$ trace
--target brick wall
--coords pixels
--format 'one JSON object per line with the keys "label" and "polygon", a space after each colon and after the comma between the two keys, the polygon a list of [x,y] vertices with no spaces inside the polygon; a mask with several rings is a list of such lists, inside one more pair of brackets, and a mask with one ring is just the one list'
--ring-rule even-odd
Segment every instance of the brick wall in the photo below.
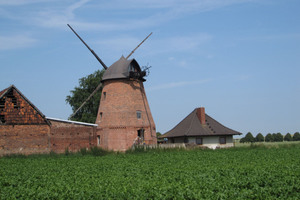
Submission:
{"label": "brick wall", "polygon": [[89,148],[96,145],[96,127],[94,126],[90,126],[77,124],[58,121],[50,120],[51,123],[50,140],[51,151],[53,151],[57,153],[63,153],[67,149],[70,151],[74,152],[78,151],[83,148]]}
{"label": "brick wall", "polygon": [[[143,84],[141,81],[123,79],[125,80],[108,80],[104,82],[103,90],[101,91],[106,95],[102,94],[102,95],[96,122],[98,126],[97,134],[100,138],[100,142],[99,146],[109,150],[124,151],[130,148],[133,144],[138,135],[138,130],[144,129],[144,140],[146,144],[157,144],[155,126],[145,92]],[[137,111],[140,112],[140,118],[137,117]]]}
{"label": "brick wall", "polygon": [[22,154],[29,155],[27,154],[50,153],[49,139],[50,141],[50,125],[0,125],[0,155],[13,154]]}

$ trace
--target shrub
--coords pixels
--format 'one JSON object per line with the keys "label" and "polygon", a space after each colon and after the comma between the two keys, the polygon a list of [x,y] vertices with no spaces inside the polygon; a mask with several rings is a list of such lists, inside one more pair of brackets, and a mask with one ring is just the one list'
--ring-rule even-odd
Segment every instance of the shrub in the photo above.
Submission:
{"label": "shrub", "polygon": [[273,135],[270,133],[268,133],[265,138],[265,142],[273,142],[274,140]]}
{"label": "shrub", "polygon": [[65,154],[67,157],[70,153],[68,148],[66,148],[65,150]]}
{"label": "shrub", "polygon": [[246,142],[244,137],[240,139],[240,143],[245,143]]}
{"label": "shrub", "polygon": [[260,133],[259,132],[255,138],[255,141],[258,142],[264,142],[264,136]]}
{"label": "shrub", "polygon": [[91,147],[90,150],[91,154],[95,156],[103,156],[108,154],[108,151],[105,150],[99,147]]}
{"label": "shrub", "polygon": [[88,153],[86,148],[82,148],[81,147],[80,152],[82,155],[86,155]]}
{"label": "shrub", "polygon": [[251,132],[248,132],[245,137],[245,142],[252,142],[250,143],[255,142],[255,138],[253,136]]}
{"label": "shrub", "polygon": [[273,136],[274,134],[274,141],[277,142],[282,142],[283,141],[283,137],[281,133],[277,133],[276,135],[274,132]]}
{"label": "shrub", "polygon": [[292,141],[293,139],[290,133],[287,133],[284,137],[284,141]]}
{"label": "shrub", "polygon": [[296,132],[293,136],[293,141],[300,141],[300,133],[298,132]]}

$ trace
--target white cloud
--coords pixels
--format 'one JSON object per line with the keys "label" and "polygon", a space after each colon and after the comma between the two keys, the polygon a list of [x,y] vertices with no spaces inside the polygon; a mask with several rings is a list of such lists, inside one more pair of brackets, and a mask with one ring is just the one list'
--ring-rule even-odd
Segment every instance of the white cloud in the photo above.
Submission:
{"label": "white cloud", "polygon": [[13,36],[0,36],[0,50],[5,50],[16,49],[29,47],[34,45],[37,41],[37,40],[27,36],[21,35],[15,35]]}
{"label": "white cloud", "polygon": [[205,83],[211,81],[210,79],[205,79],[203,80],[189,81],[173,82],[160,85],[151,87],[148,90],[148,91],[161,90],[165,89],[176,88],[185,86],[190,85],[197,85]]}
{"label": "white cloud", "polygon": [[[53,2],[49,0],[0,0],[0,5],[4,5],[21,6],[29,4],[38,4],[35,10],[39,10],[39,12],[24,12],[18,13],[19,17],[19,20],[24,20],[24,23],[30,22],[36,24],[34,25],[50,28],[64,28],[67,23],[78,26],[77,30],[81,29],[90,30],[112,31],[121,30],[133,30],[148,27],[153,27],[179,18],[183,16],[215,9],[234,4],[238,4],[254,0],[163,0],[130,0],[126,1],[122,0],[102,1],[81,0],[71,4],[66,0],[62,0],[54,4],[41,4],[45,2]],[[108,15],[105,22],[103,21],[92,22],[84,16],[78,17],[74,12],[84,7],[89,8],[89,12],[103,12],[108,13]],[[123,18],[119,19],[114,17],[119,16],[109,13],[120,13],[120,11],[130,13],[127,18]],[[140,13],[143,12],[143,17],[138,19],[130,17],[132,13]],[[146,11],[142,12],[144,8]],[[115,16],[111,18],[110,16]]]}

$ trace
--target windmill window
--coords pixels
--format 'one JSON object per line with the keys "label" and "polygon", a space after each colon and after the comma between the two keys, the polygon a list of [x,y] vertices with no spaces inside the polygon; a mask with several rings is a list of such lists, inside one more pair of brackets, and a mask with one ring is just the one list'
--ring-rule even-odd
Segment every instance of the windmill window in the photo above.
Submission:
{"label": "windmill window", "polygon": [[103,113],[101,111],[100,114],[100,120],[102,120]]}
{"label": "windmill window", "polygon": [[103,92],[103,100],[107,99],[106,98],[106,92]]}
{"label": "windmill window", "polygon": [[98,135],[97,138],[97,144],[100,145],[100,135]]}
{"label": "windmill window", "polygon": [[220,137],[219,140],[220,144],[226,144],[226,137]]}
{"label": "windmill window", "polygon": [[141,119],[141,114],[142,116],[141,112],[142,111],[136,111],[137,119]]}

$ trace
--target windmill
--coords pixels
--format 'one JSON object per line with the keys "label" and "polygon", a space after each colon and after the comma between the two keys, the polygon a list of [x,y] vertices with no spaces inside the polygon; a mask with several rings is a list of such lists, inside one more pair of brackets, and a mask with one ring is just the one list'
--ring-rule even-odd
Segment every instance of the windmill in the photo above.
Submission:
{"label": "windmill", "polygon": [[149,67],[142,69],[135,59],[128,59],[144,41],[149,38],[152,32],[126,57],[122,57],[108,68],[101,59],[97,55],[82,39],[68,23],[69,28],[74,32],[74,34],[78,37],[97,59],[103,67],[105,71],[101,82],[97,87],[75,112],[70,117],[74,116],[95,93],[102,87],[103,87],[96,120],[95,124],[98,124],[97,133],[97,145],[105,149],[119,151],[124,151],[136,144],[156,144],[156,130],[154,122],[147,99],[143,83],[147,74]]}

